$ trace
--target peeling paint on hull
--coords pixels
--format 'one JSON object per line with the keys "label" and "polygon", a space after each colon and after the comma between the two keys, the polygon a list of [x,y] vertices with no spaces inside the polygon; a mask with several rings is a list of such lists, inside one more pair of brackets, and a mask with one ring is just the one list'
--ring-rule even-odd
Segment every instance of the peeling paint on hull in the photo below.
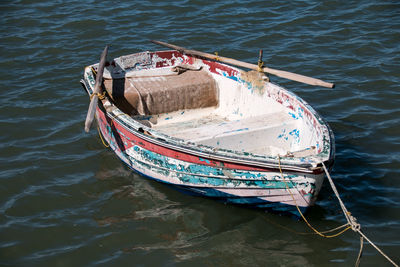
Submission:
{"label": "peeling paint on hull", "polygon": [[323,179],[323,174],[285,173],[283,181],[279,170],[252,170],[247,166],[241,166],[236,169],[226,168],[226,163],[219,164],[211,159],[201,158],[195,163],[170,157],[156,151],[163,151],[162,147],[153,147],[153,151],[142,147],[143,141],[133,134],[128,132],[114,120],[112,125],[108,124],[105,113],[98,107],[97,115],[102,135],[121,160],[134,170],[144,176],[176,187],[181,190],[194,195],[212,198],[225,203],[236,204],[248,207],[265,209],[279,213],[287,213],[299,216],[296,206],[296,203],[303,212],[315,202],[315,197],[320,189]]}

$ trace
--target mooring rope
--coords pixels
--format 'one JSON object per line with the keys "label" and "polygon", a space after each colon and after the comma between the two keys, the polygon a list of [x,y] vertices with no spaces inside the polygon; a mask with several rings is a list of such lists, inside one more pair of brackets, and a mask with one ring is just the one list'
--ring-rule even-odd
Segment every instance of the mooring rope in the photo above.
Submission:
{"label": "mooring rope", "polygon": [[346,208],[340,197],[338,192],[328,171],[324,163],[322,161],[322,165],[333,190],[342,208],[344,214],[353,231],[358,233],[360,236],[360,250],[356,263],[356,267],[360,263],[360,259],[362,254],[363,244],[363,239],[367,240],[375,249],[391,263],[395,266],[400,267],[399,266],[367,237],[361,230],[361,226],[357,221]]}
{"label": "mooring rope", "polygon": [[354,232],[357,232],[360,236],[360,249],[357,260],[355,266],[359,266],[363,248],[363,239],[367,240],[375,249],[391,263],[395,266],[400,267],[388,256],[378,247],[361,231],[361,225],[358,223],[356,218],[348,211],[340,197],[338,192],[328,171],[324,163],[322,161],[322,165],[330,184],[332,189],[334,192],[339,202],[346,219]]}
{"label": "mooring rope", "polygon": [[351,226],[347,223],[334,229],[333,229],[326,231],[325,232],[331,232],[337,229],[342,229],[340,228],[346,227],[345,229],[335,234],[331,235],[325,235],[323,231],[319,231],[310,224],[301,211],[294,196],[289,188],[285,178],[284,177],[281,165],[280,155],[278,155],[278,158],[279,168],[282,179],[284,182],[286,186],[287,191],[289,192],[291,196],[300,215],[310,229],[311,229],[317,234],[321,236],[321,237],[330,238],[336,237],[342,234],[348,230],[351,229]]}
{"label": "mooring rope", "polygon": [[[276,226],[286,230],[293,233],[300,235],[314,235],[317,233],[313,232],[311,233],[309,232],[299,232],[292,229],[288,227],[286,227],[271,220],[266,218],[267,221]],[[323,234],[328,233],[334,232],[343,228],[348,227],[348,225],[347,223],[340,226],[329,230],[323,231],[318,231]]]}
{"label": "mooring rope", "polygon": [[106,148],[110,147],[110,145],[106,144],[106,143],[103,137],[101,132],[100,131],[99,125],[97,128],[98,129],[98,133],[103,144]]}
{"label": "mooring rope", "polygon": [[[359,266],[362,254],[363,248],[364,239],[366,240],[382,255],[394,266],[399,267],[399,265],[397,264],[378,247],[361,231],[361,225],[358,223],[356,218],[348,211],[340,197],[336,187],[334,184],[332,179],[324,163],[322,161],[322,165],[330,184],[332,189],[336,196],[342,209],[344,215],[347,221],[347,223],[334,229],[322,232],[317,230],[310,224],[301,211],[292,193],[289,189],[289,187],[284,177],[281,165],[280,155],[278,155],[278,160],[280,173],[283,180],[285,182],[286,188],[290,194],[294,202],[299,213],[302,218],[311,229],[317,234],[323,237],[327,238],[336,237],[340,235],[349,229],[351,229],[360,235],[360,248],[357,259],[354,266]],[[331,235],[324,235],[323,233],[331,232],[344,227],[349,226],[343,230],[338,233]]]}
{"label": "mooring rope", "polygon": [[348,211],[340,197],[336,187],[333,182],[332,178],[331,178],[327,169],[324,163],[322,161],[322,165],[327,176],[332,189],[336,196],[338,200],[346,219],[354,232],[360,229],[361,227],[359,223],[358,224],[356,218],[352,216],[350,212]]}

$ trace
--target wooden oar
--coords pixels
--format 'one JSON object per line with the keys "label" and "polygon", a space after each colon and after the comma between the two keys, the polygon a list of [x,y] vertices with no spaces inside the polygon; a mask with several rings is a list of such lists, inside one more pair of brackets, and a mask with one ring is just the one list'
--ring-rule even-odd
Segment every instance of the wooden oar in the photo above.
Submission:
{"label": "wooden oar", "polygon": [[[207,53],[194,50],[190,50],[182,47],[155,40],[151,40],[151,42],[177,50],[182,53],[194,55],[234,65],[254,70],[258,70],[259,69],[257,65],[244,62],[230,58],[222,57]],[[266,67],[262,67],[262,71],[268,73],[284,78],[307,84],[325,87],[332,88],[335,86],[333,83],[329,83],[315,78],[309,77],[302,75],[280,70],[270,68]]]}
{"label": "wooden oar", "polygon": [[95,85],[93,90],[93,94],[91,96],[91,100],[88,111],[85,123],[85,132],[89,132],[91,124],[92,124],[95,112],[98,102],[98,97],[102,88],[103,75],[106,58],[108,50],[108,46],[106,46],[101,55],[99,65],[97,71]]}

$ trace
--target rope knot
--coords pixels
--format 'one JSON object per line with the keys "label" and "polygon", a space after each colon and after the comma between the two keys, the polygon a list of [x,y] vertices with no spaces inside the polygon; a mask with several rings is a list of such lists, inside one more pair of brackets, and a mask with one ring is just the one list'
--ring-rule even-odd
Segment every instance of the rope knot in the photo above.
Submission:
{"label": "rope knot", "polygon": [[256,67],[258,67],[257,71],[259,72],[263,72],[264,62],[262,61],[258,61],[258,66]]}
{"label": "rope knot", "polygon": [[357,219],[349,214],[349,218],[350,222],[349,222],[353,231],[357,232],[361,229],[361,225],[357,222]]}
{"label": "rope knot", "polygon": [[216,57],[215,58],[214,60],[219,61],[220,61],[220,56],[219,58],[218,52],[215,52]]}
{"label": "rope knot", "polygon": [[92,99],[96,94],[98,96],[99,100],[103,100],[105,97],[105,92],[106,94],[105,90],[103,93],[92,93],[90,96],[90,100],[92,100]]}

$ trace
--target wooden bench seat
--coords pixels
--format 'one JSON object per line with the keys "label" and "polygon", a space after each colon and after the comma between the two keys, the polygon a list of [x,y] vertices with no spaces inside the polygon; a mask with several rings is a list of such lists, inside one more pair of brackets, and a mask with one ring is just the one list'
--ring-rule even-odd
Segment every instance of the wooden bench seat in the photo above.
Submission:
{"label": "wooden bench seat", "polygon": [[168,75],[160,75],[155,72],[154,76],[132,77],[127,76],[112,79],[105,77],[104,84],[107,91],[117,105],[124,112],[130,115],[153,115],[188,109],[195,109],[216,106],[218,105],[218,91],[216,83],[211,75],[203,70],[188,70],[182,73],[172,73]]}

